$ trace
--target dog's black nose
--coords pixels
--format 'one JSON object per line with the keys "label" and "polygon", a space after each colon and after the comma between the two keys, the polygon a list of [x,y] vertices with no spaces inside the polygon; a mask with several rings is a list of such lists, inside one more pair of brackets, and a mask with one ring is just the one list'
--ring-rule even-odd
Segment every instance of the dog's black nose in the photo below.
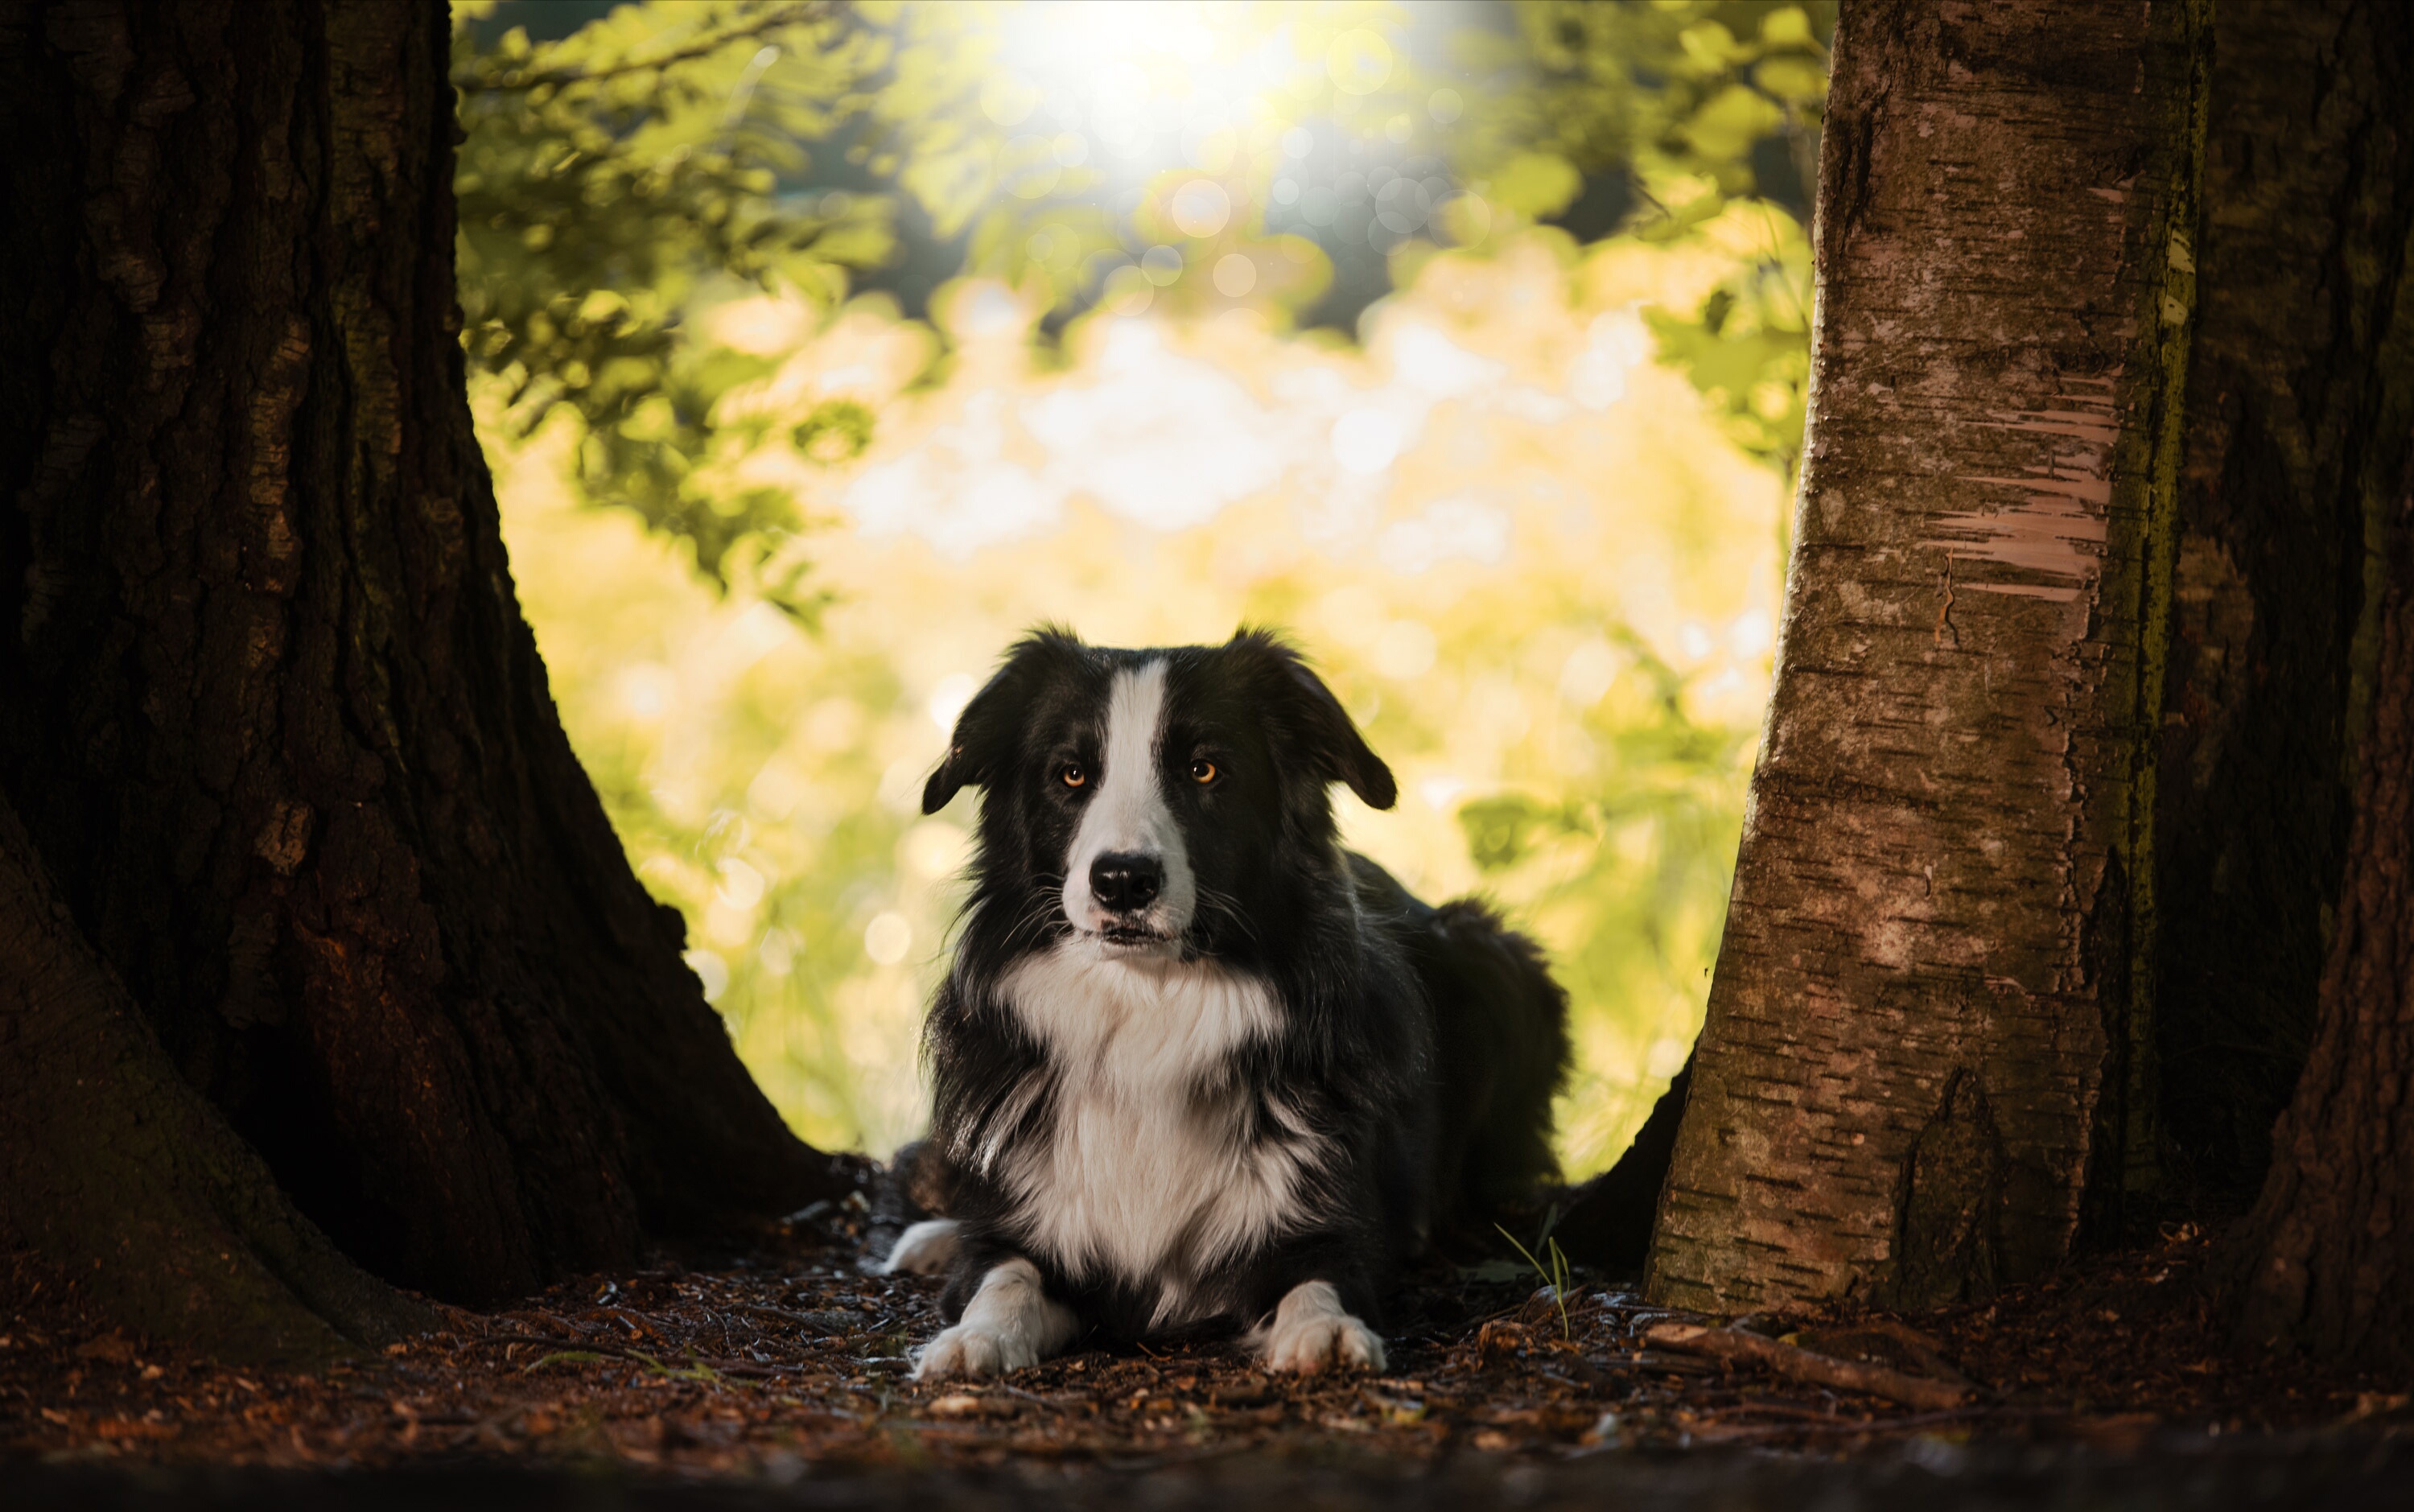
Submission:
{"label": "dog's black nose", "polygon": [[1092,896],[1101,907],[1115,913],[1139,910],[1155,899],[1163,887],[1163,866],[1157,858],[1133,853],[1108,853],[1097,856],[1089,873]]}

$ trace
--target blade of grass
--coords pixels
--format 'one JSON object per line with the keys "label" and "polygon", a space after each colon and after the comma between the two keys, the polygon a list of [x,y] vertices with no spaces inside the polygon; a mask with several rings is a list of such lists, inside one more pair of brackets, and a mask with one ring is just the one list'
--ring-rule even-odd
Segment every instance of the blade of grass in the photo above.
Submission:
{"label": "blade of grass", "polygon": [[[1567,1262],[1556,1240],[1548,1237],[1548,1224],[1542,1242],[1553,1257],[1553,1265],[1547,1268],[1531,1251],[1502,1225],[1496,1222],[1496,1228],[1512,1246],[1545,1284],[1551,1287],[1561,1321],[1563,1340],[1572,1338],[1572,1327],[1566,1306],[1566,1286]],[[1552,1217],[1556,1220],[1556,1205]]]}

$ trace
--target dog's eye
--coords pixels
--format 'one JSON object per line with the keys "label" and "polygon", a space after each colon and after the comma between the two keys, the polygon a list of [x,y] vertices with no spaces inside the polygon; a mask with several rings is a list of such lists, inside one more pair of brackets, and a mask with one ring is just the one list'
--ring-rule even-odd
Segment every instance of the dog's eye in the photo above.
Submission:
{"label": "dog's eye", "polygon": [[1193,760],[1187,771],[1193,781],[1202,786],[1214,783],[1219,774],[1218,769],[1214,763],[1202,757]]}
{"label": "dog's eye", "polygon": [[1060,779],[1067,787],[1078,788],[1084,786],[1088,779],[1088,772],[1078,763],[1068,763],[1060,771]]}

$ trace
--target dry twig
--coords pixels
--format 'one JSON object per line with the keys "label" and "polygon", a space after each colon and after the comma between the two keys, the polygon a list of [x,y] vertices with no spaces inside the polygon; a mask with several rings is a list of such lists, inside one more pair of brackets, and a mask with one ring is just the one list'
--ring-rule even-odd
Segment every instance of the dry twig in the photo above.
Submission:
{"label": "dry twig", "polygon": [[1943,1411],[1963,1406],[1973,1395],[1964,1387],[1873,1364],[1843,1360],[1738,1330],[1670,1323],[1653,1325],[1645,1336],[1647,1343],[1670,1350],[1710,1357],[1730,1365],[1750,1363],[1792,1380],[1880,1397],[1925,1411]]}

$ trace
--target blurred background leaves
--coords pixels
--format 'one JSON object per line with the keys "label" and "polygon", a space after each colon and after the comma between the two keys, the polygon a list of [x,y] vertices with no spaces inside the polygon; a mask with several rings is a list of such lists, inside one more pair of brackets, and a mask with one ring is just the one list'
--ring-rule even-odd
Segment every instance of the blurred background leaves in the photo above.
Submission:
{"label": "blurred background leaves", "polygon": [[521,589],[571,731],[648,885],[690,918],[693,964],[767,1091],[810,1139],[884,1151],[918,1127],[917,1010],[940,965],[972,800],[925,820],[911,801],[954,712],[1007,637],[1042,617],[1119,642],[1218,639],[1242,617],[1295,630],[1405,780],[1398,812],[1342,807],[1349,838],[1431,894],[1481,888],[1546,939],[1577,1002],[1580,1070],[1561,1108],[1562,1151],[1575,1174],[1613,1160],[1691,1040],[1714,956],[1774,636],[1785,502],[1801,434],[1810,292],[1806,221],[1833,7],[1789,4],[800,4],[456,3],[463,337]]}

